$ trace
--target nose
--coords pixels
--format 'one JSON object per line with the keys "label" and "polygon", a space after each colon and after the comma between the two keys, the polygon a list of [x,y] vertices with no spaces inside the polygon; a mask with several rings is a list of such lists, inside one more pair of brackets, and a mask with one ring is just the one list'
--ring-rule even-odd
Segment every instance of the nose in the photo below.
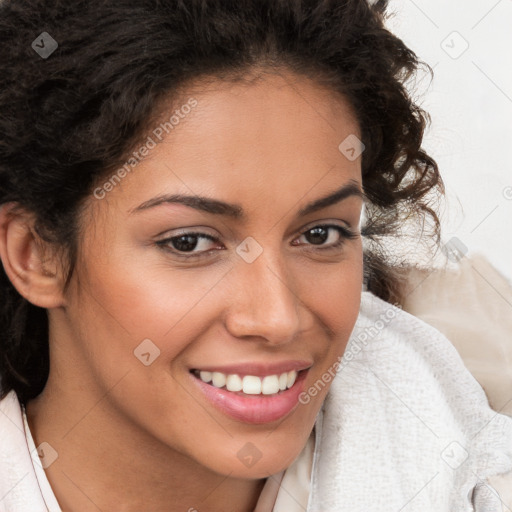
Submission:
{"label": "nose", "polygon": [[278,345],[290,342],[296,337],[301,328],[300,314],[301,308],[301,302],[294,289],[285,267],[275,261],[271,262],[262,255],[250,264],[239,260],[236,270],[232,273],[230,287],[232,291],[230,305],[225,321],[227,330],[234,336],[238,338],[252,338],[262,340],[269,344]]}

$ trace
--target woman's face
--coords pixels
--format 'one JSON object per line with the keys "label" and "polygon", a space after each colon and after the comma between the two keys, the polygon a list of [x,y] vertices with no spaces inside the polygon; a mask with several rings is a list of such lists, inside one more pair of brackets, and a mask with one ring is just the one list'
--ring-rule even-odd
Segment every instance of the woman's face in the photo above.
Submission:
{"label": "woman's face", "polygon": [[[218,473],[243,478],[263,478],[288,466],[304,446],[329,387],[324,376],[343,353],[358,314],[362,281],[362,246],[358,232],[362,205],[360,161],[346,145],[361,132],[346,103],[329,92],[295,75],[270,76],[249,85],[215,82],[186,96],[168,134],[157,127],[173,113],[169,111],[158,121],[145,158],[105,193],[90,198],[76,272],[66,296],[65,314],[51,317],[52,376],[81,395],[83,404],[102,398],[102,408],[123,437],[128,431]],[[319,382],[317,394],[299,402],[299,394]],[[193,108],[181,108],[191,96],[198,102]],[[345,189],[333,200],[320,200]],[[345,237],[348,230],[357,234],[354,238]],[[340,150],[339,145],[352,135]]]}

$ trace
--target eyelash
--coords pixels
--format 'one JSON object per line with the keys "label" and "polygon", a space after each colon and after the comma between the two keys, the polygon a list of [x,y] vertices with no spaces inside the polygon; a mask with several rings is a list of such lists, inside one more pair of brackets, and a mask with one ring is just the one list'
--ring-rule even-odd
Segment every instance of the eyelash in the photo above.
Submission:
{"label": "eyelash", "polygon": [[[172,241],[184,236],[191,236],[206,239],[215,242],[219,242],[216,238],[208,234],[199,232],[184,232],[178,235],[158,241],[155,244],[164,250],[168,251],[181,258],[188,259],[195,259],[207,256],[215,249],[206,250],[198,253],[179,251],[171,247]],[[343,245],[346,241],[358,238],[359,234],[345,227],[333,224],[320,224],[311,227],[302,232],[298,238],[317,228],[330,229],[335,229],[340,235],[339,240],[327,246],[312,244],[306,244],[317,248],[317,250],[322,250],[326,251],[338,248]]]}

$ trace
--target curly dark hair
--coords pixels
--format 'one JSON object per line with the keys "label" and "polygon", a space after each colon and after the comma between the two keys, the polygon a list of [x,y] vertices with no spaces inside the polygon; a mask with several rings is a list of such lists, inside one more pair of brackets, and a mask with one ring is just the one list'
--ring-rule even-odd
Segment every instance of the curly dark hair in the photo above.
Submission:
{"label": "curly dark hair", "polygon": [[[164,100],[174,100],[179,90],[201,77],[225,80],[241,79],[255,69],[288,70],[326,85],[349,101],[357,117],[365,150],[362,157],[363,188],[367,197],[366,222],[363,231],[365,280],[366,288],[390,303],[399,297],[400,257],[392,261],[390,248],[384,241],[400,233],[404,222],[415,225],[423,235],[426,223],[433,227],[428,239],[440,245],[440,222],[432,206],[432,192],[437,198],[444,191],[436,162],[420,148],[429,117],[410,97],[404,85],[421,64],[414,52],[384,27],[388,0],[379,0],[371,4],[366,0],[73,0],[4,0],[0,4],[0,205],[12,201],[34,214],[38,235],[65,251],[71,277],[78,252],[81,207],[97,185],[114,168],[122,163],[158,113]],[[49,374],[48,322],[46,310],[33,305],[19,295],[2,269],[0,273],[0,374],[2,378],[1,397],[13,389],[23,403],[40,394]],[[45,31],[59,44],[51,55],[43,59],[31,45]]]}

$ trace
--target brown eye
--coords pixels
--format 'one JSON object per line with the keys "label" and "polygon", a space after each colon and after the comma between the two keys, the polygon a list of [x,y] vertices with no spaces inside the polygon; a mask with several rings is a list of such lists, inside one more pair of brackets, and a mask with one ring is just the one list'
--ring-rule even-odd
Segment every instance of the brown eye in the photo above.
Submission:
{"label": "brown eye", "polygon": [[346,240],[350,239],[357,238],[357,233],[338,225],[318,225],[320,226],[315,226],[303,232],[301,236],[297,240],[306,245],[318,246],[325,249],[338,247],[343,244]]}
{"label": "brown eye", "polygon": [[329,237],[329,228],[321,227],[316,227],[307,231],[304,235],[308,242],[315,245],[320,245],[324,243]]}
{"label": "brown eye", "polygon": [[182,235],[182,236],[170,239],[170,242],[174,249],[183,252],[189,252],[194,250],[197,246],[199,239],[198,235]]}
{"label": "brown eye", "polygon": [[181,255],[200,256],[207,253],[212,249],[219,248],[219,242],[213,237],[205,233],[184,233],[177,236],[167,238],[157,242],[157,245],[175,254]]}

